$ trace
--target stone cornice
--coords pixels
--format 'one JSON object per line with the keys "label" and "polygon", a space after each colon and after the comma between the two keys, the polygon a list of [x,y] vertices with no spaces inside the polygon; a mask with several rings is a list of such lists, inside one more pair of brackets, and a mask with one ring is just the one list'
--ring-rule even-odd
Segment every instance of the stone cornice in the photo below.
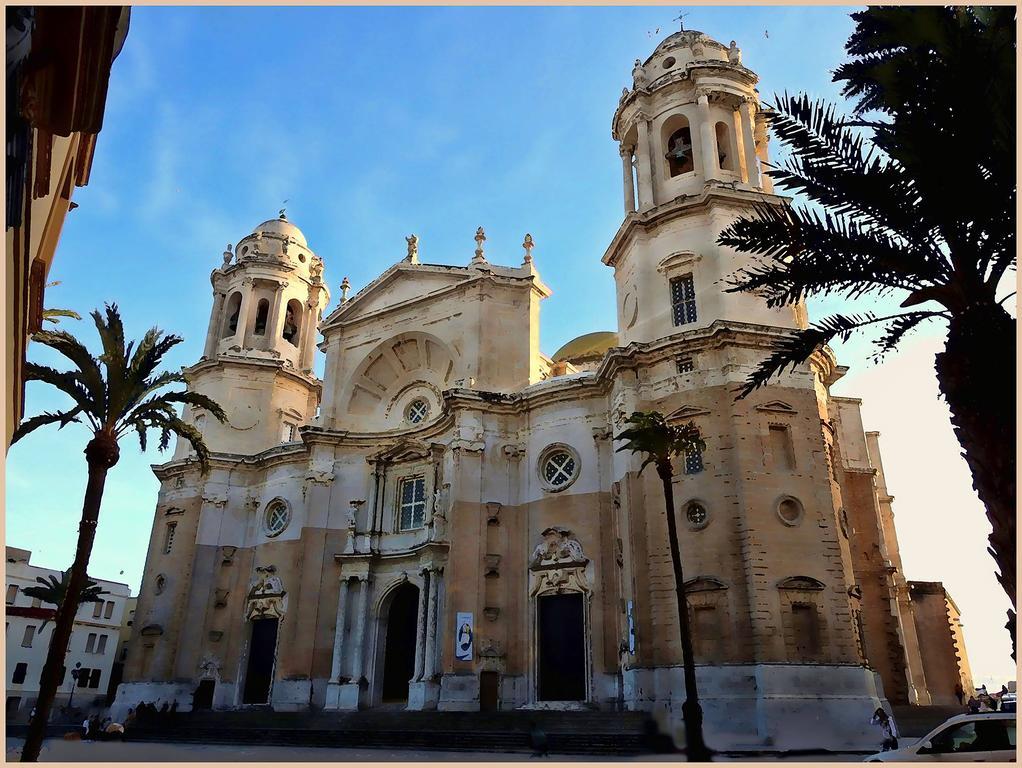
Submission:
{"label": "stone cornice", "polygon": [[222,366],[259,367],[276,370],[277,372],[317,391],[321,391],[323,382],[317,377],[286,366],[283,360],[247,357],[243,355],[235,355],[219,354],[212,358],[201,358],[200,361],[190,366],[183,367],[182,371],[186,377],[204,373]]}
{"label": "stone cornice", "polygon": [[710,183],[705,186],[702,192],[694,195],[682,195],[670,201],[654,207],[644,212],[634,212],[627,215],[615,234],[602,259],[602,263],[613,267],[628,241],[639,231],[648,231],[674,219],[706,211],[714,202],[750,206],[760,203],[782,204],[791,202],[791,197],[770,194],[757,190],[739,189],[735,184]]}

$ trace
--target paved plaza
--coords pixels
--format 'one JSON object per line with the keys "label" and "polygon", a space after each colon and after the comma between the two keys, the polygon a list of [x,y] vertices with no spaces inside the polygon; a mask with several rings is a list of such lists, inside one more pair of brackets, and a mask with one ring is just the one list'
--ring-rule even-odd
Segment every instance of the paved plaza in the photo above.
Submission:
{"label": "paved plaza", "polygon": [[[41,762],[303,762],[504,762],[537,760],[528,753],[510,753],[369,749],[346,749],[311,747],[261,746],[152,742],[85,742],[48,739],[44,744],[40,757]],[[818,754],[820,755],[770,756],[765,755],[742,757],[721,755],[714,758],[718,762],[859,762],[863,756],[851,754]],[[638,757],[615,758],[613,762],[679,762],[685,760],[682,754],[652,754]],[[551,755],[538,760],[545,762],[595,762],[591,757],[576,755]],[[6,738],[6,760],[11,763],[20,757],[21,739]]]}

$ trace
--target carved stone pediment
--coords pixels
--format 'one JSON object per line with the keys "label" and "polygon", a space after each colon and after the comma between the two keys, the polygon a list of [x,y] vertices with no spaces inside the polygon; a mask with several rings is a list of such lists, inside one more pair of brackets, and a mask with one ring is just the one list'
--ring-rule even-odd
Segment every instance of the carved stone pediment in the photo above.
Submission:
{"label": "carved stone pediment", "polygon": [[775,400],[756,406],[756,410],[760,411],[780,413],[793,414],[797,413],[796,409],[787,403],[779,400]]}
{"label": "carved stone pediment", "polygon": [[543,539],[534,549],[529,564],[531,588],[530,595],[535,596],[545,593],[581,592],[587,594],[591,592],[586,573],[586,567],[589,561],[585,556],[580,542],[575,538],[570,530],[559,527],[550,527],[542,532]]}
{"label": "carved stone pediment", "polygon": [[727,589],[727,585],[715,577],[705,576],[699,576],[685,582],[685,587],[686,593],[691,593],[722,590]]}
{"label": "carved stone pediment", "polygon": [[695,252],[689,251],[679,251],[669,255],[659,262],[657,266],[657,271],[666,274],[671,271],[678,269],[689,268],[701,260],[701,256]]}
{"label": "carved stone pediment", "polygon": [[821,591],[826,588],[824,584],[815,578],[804,576],[795,576],[782,579],[777,585],[778,589],[801,591]]}
{"label": "carved stone pediment", "polygon": [[396,444],[371,455],[366,459],[370,464],[381,463],[390,464],[405,461],[420,460],[430,458],[430,450],[428,446],[418,441],[408,440],[402,440]]}
{"label": "carved stone pediment", "polygon": [[665,418],[669,421],[675,421],[688,419],[700,416],[709,415],[710,411],[701,407],[690,405],[684,405],[671,413]]}

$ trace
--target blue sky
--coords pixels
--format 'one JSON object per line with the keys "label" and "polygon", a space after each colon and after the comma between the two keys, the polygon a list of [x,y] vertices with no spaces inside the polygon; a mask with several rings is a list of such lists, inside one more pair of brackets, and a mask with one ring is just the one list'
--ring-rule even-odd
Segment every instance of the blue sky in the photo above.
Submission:
{"label": "blue sky", "polygon": [[[405,235],[418,233],[422,261],[466,265],[473,255],[475,227],[486,227],[488,259],[517,265],[525,232],[533,234],[537,267],[555,295],[543,304],[542,348],[549,354],[577,334],[616,327],[612,272],[599,261],[622,217],[620,159],[610,133],[611,118],[635,57],[645,58],[677,25],[674,7],[584,8],[142,8],[132,9],[131,30],[111,77],[106,116],[89,187],[74,191],[80,207],[69,214],[50,279],[63,281],[47,293],[47,305],[87,311],[109,300],[119,303],[130,335],[139,336],[153,323],[186,337],[166,361],[172,366],[188,365],[201,355],[211,301],[208,278],[227,242],[235,243],[283,205],[324,261],[335,307],[344,275],[356,291],[405,254]],[[1003,622],[1008,603],[994,580],[984,541],[988,529],[935,389],[931,360],[943,330],[936,326],[910,337],[902,354],[880,367],[868,366],[862,341],[837,346],[843,362],[854,367],[837,391],[866,398],[867,428],[880,430],[908,578],[945,581],[963,612],[976,677],[1007,678],[1012,672]],[[840,92],[830,79],[853,25],[845,8],[690,7],[685,25],[741,47],[745,64],[759,73],[762,96],[788,89],[837,100]],[[61,568],[71,563],[85,477],[83,429],[73,425],[58,433],[50,428],[15,446],[8,455],[7,542],[33,550],[39,564]],[[107,487],[91,573],[139,587],[158,484],[147,466],[164,458],[127,440]],[[30,384],[26,413],[60,406],[59,397]],[[94,345],[94,330],[89,319],[68,326]],[[840,301],[810,306],[816,318]],[[51,360],[44,350],[32,349],[35,360]]]}

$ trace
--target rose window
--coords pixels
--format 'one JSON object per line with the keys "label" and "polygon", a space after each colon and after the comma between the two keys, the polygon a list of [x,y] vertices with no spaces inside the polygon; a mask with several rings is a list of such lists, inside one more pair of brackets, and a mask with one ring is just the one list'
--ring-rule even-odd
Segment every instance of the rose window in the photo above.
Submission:
{"label": "rose window", "polygon": [[267,536],[275,536],[281,533],[287,527],[290,517],[290,511],[286,504],[282,502],[274,502],[267,508],[264,523]]}
{"label": "rose window", "polygon": [[406,409],[405,415],[408,422],[412,424],[418,424],[424,420],[429,414],[429,404],[424,400],[420,398],[412,401]]}
{"label": "rose window", "polygon": [[543,475],[549,485],[555,488],[564,486],[574,478],[576,470],[576,462],[574,457],[566,451],[558,451],[547,457],[543,469]]}

